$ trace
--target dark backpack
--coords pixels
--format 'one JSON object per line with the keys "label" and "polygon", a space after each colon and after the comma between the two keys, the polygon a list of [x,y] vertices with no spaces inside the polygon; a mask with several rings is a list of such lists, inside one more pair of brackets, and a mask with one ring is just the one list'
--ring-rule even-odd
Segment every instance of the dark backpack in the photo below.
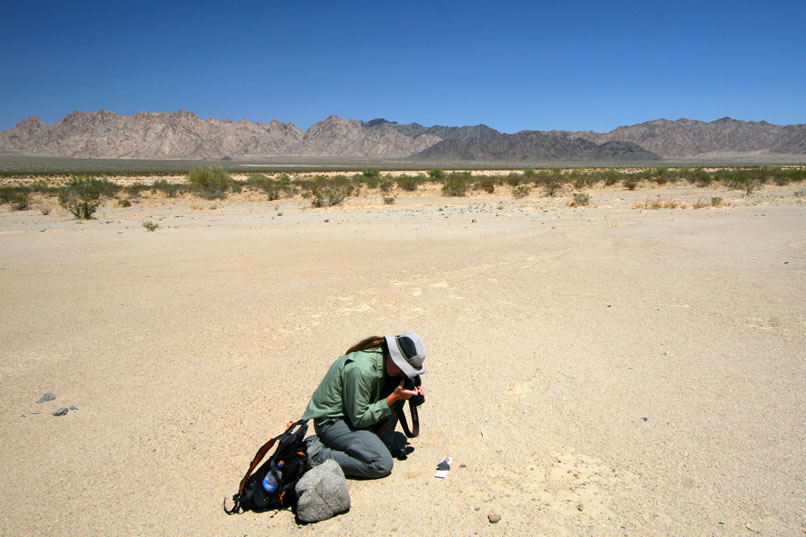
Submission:
{"label": "dark backpack", "polygon": [[[223,508],[229,515],[249,510],[259,512],[275,509],[294,508],[297,502],[295,486],[308,467],[308,459],[304,440],[307,429],[307,421],[299,420],[288,425],[285,432],[271,439],[258,450],[248,470],[240,483],[239,490],[233,497],[234,505],[232,509],[226,509],[226,499]],[[284,461],[281,479],[275,492],[269,493],[263,488],[263,480],[277,461]],[[277,447],[273,455],[256,470],[254,470],[276,442]]]}

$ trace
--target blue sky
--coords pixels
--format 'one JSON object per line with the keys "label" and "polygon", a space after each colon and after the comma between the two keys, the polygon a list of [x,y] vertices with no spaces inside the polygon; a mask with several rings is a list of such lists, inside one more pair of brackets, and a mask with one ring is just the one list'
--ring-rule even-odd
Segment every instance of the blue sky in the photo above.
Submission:
{"label": "blue sky", "polygon": [[658,118],[714,120],[724,116],[783,124],[806,123],[806,5],[805,1],[731,2],[578,1],[560,2],[261,2],[111,2],[53,1],[13,2],[0,0],[0,131],[36,114],[51,124],[73,111],[106,109],[120,114],[189,110],[204,118],[290,121],[304,129],[330,115],[362,120],[382,117],[403,123],[466,125],[483,123],[502,131],[566,129],[602,131]]}

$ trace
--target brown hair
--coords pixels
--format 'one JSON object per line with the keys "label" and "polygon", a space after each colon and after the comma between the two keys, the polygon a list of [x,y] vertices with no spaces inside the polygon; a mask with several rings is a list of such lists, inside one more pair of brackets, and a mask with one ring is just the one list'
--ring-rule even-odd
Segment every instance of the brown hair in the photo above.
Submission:
{"label": "brown hair", "polygon": [[[382,347],[385,347],[386,342],[384,337],[377,336],[373,336],[364,339],[360,341],[348,349],[344,354],[349,354],[358,351]],[[385,353],[387,352],[384,348]]]}

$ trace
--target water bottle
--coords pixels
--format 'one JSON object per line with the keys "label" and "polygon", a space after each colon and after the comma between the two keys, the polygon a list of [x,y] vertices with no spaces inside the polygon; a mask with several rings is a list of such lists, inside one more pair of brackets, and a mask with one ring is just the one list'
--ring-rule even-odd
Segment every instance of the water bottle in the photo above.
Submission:
{"label": "water bottle", "polygon": [[270,471],[266,475],[262,483],[264,490],[271,494],[277,491],[282,478],[282,469],[284,465],[284,461],[280,460],[276,464],[272,464]]}

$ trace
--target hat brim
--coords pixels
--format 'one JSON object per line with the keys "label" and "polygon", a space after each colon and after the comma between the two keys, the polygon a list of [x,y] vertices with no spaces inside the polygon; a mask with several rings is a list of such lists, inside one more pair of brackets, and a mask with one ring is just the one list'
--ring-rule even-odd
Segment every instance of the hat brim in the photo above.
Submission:
{"label": "hat brim", "polygon": [[399,367],[408,378],[412,378],[425,372],[425,368],[424,364],[419,370],[411,366],[406,359],[398,343],[397,337],[393,336],[385,336],[390,356],[395,364]]}

